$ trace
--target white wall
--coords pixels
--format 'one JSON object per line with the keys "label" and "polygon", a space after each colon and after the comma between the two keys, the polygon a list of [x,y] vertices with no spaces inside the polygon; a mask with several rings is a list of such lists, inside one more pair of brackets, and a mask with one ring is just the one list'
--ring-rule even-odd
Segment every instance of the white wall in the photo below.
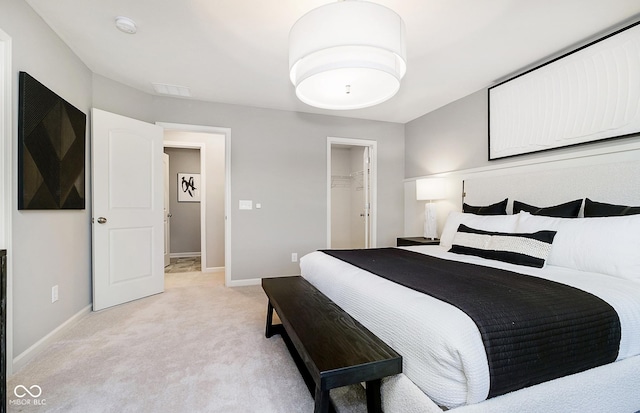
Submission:
{"label": "white wall", "polygon": [[364,192],[363,187],[357,188],[363,184],[362,176],[356,173],[362,172],[364,147],[357,146],[351,147],[337,146],[333,145],[331,162],[332,174],[338,177],[332,185],[331,196],[331,248],[365,248],[365,231],[364,218],[360,216],[364,208]]}
{"label": "white wall", "polygon": [[349,212],[350,218],[351,243],[350,248],[365,248],[365,220],[360,214],[364,212],[365,194],[363,176],[363,163],[364,147],[352,147],[350,150],[350,167],[353,177],[351,181],[351,207]]}
{"label": "white wall", "polygon": [[333,146],[331,150],[332,185],[331,194],[331,247],[340,249],[343,248],[350,248],[351,244],[351,225],[350,221],[351,209],[351,187],[352,181],[348,178],[351,172],[350,157],[350,148],[338,147]]}
{"label": "white wall", "polygon": [[[90,206],[91,202],[89,156],[90,144],[87,132],[86,184],[86,210],[47,211],[18,211],[16,194],[17,177],[13,177],[14,190],[11,216],[12,232],[11,249],[8,253],[12,270],[13,286],[13,358],[22,354],[31,346],[91,304]],[[0,28],[12,37],[13,103],[13,143],[17,142],[18,96],[18,71],[25,71],[86,114],[90,111],[92,97],[91,72],[23,0],[3,0],[0,16]],[[51,287],[59,285],[59,301],[51,304]],[[13,147],[13,171],[17,170],[17,147]]]}

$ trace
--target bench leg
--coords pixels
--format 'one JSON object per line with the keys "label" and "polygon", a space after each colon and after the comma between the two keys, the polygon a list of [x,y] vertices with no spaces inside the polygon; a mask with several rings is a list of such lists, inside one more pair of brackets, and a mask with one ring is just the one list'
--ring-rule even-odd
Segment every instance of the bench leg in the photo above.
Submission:
{"label": "bench leg", "polygon": [[367,381],[366,384],[367,413],[382,413],[381,404],[381,397],[380,392],[381,380],[379,379],[377,380]]}
{"label": "bench leg", "polygon": [[268,305],[267,312],[266,325],[265,334],[266,338],[269,338],[274,334],[272,330],[272,326],[273,314],[274,309],[270,301],[269,300]]}
{"label": "bench leg", "polygon": [[315,399],[314,397],[315,404],[314,413],[328,413],[329,411],[330,398],[329,394],[329,390],[322,391],[318,385],[315,391]]}

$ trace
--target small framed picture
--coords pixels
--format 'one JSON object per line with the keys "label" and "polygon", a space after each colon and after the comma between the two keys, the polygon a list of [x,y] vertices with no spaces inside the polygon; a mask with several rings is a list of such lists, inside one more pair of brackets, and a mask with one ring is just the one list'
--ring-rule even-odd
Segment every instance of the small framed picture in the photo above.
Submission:
{"label": "small framed picture", "polygon": [[188,173],[177,173],[177,181],[178,202],[200,202],[201,198],[200,183],[200,174]]}

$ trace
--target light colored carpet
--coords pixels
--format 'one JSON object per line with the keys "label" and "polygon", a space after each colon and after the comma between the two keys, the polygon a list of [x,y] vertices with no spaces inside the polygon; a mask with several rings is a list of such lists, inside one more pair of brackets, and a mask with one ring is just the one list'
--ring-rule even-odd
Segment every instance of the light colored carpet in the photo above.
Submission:
{"label": "light colored carpet", "polygon": [[[265,339],[264,333],[267,299],[260,287],[225,288],[223,273],[208,274],[190,272],[166,275],[164,293],[87,315],[73,326],[57,341],[8,380],[7,393],[9,403],[8,412],[155,412],[251,412],[280,413],[313,412],[313,401],[280,336]],[[339,412],[357,413],[366,411],[363,401],[364,391],[356,385],[337,392]],[[17,405],[14,390],[19,384],[28,387],[38,385],[43,391],[37,400],[45,405]]]}

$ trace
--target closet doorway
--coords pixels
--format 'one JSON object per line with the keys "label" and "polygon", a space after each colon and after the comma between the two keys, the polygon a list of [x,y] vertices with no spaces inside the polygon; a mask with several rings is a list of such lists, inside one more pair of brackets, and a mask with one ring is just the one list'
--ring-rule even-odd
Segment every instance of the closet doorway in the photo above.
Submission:
{"label": "closet doorway", "polygon": [[328,201],[327,208],[328,212],[327,221],[327,247],[337,249],[367,248],[376,247],[376,141],[329,137],[327,151],[327,197]]}

